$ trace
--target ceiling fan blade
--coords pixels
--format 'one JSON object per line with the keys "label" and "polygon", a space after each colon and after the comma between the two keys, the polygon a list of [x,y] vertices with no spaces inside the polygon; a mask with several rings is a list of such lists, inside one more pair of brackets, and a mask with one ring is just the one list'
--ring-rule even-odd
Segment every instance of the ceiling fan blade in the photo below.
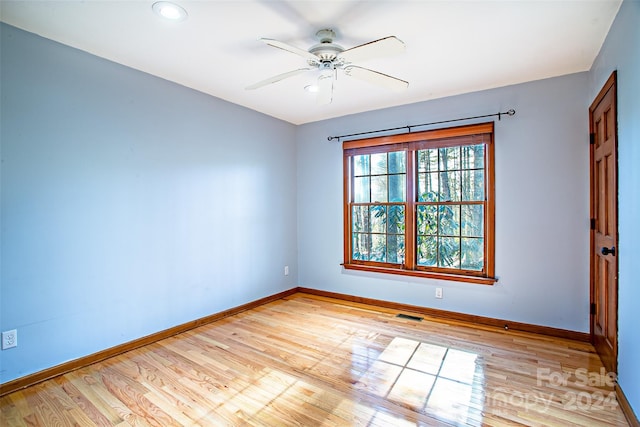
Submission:
{"label": "ceiling fan blade", "polygon": [[305,50],[285,43],[277,40],[266,38],[259,39],[268,45],[290,52],[300,56],[313,63],[319,63],[318,57],[309,52]]}
{"label": "ceiling fan blade", "polygon": [[351,48],[344,51],[338,55],[338,59],[342,59],[346,63],[353,63],[395,54],[402,53],[405,51],[405,43],[394,36],[390,36]]}
{"label": "ceiling fan blade", "polygon": [[279,81],[308,71],[312,70],[312,68],[303,68],[276,75],[246,87],[245,90],[251,90],[259,88]]}
{"label": "ceiling fan blade", "polygon": [[366,68],[355,66],[349,66],[344,69],[346,75],[380,86],[386,87],[392,90],[399,91],[407,89],[409,83],[406,81],[381,73]]}
{"label": "ceiling fan blade", "polygon": [[323,105],[329,104],[332,102],[333,86],[334,78],[335,74],[335,70],[328,69],[326,70],[322,70],[318,79],[318,84],[317,82],[318,90],[316,100],[316,104]]}

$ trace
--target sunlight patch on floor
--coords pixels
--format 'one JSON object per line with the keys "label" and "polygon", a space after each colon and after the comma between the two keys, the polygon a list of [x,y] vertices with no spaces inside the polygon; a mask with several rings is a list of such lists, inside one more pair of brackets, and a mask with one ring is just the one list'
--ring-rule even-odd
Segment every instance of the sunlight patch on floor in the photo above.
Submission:
{"label": "sunlight patch on floor", "polygon": [[478,364],[478,354],[400,337],[395,337],[355,384],[356,388],[374,394],[411,409],[446,421],[471,425],[481,425],[483,368]]}

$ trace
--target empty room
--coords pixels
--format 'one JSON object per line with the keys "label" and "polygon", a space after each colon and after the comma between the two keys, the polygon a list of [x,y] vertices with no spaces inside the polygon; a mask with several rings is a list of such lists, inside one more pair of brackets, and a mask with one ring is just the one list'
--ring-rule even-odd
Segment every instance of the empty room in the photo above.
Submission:
{"label": "empty room", "polygon": [[640,284],[633,266],[640,248],[640,0],[294,1],[0,0],[0,426],[640,426]]}

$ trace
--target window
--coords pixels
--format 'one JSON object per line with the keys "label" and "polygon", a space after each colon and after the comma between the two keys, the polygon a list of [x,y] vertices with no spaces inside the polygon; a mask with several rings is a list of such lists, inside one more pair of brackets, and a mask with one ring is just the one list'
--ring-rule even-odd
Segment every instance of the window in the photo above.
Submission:
{"label": "window", "polygon": [[344,268],[490,284],[494,283],[494,241],[493,122],[475,125],[344,142]]}

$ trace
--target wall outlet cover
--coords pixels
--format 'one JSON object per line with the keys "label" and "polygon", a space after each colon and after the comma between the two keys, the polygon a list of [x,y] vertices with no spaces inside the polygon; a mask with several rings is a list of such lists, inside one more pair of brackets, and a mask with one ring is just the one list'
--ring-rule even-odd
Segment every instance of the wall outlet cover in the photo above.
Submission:
{"label": "wall outlet cover", "polygon": [[2,350],[5,350],[10,348],[17,347],[17,331],[15,328],[14,330],[10,330],[8,331],[2,332]]}

